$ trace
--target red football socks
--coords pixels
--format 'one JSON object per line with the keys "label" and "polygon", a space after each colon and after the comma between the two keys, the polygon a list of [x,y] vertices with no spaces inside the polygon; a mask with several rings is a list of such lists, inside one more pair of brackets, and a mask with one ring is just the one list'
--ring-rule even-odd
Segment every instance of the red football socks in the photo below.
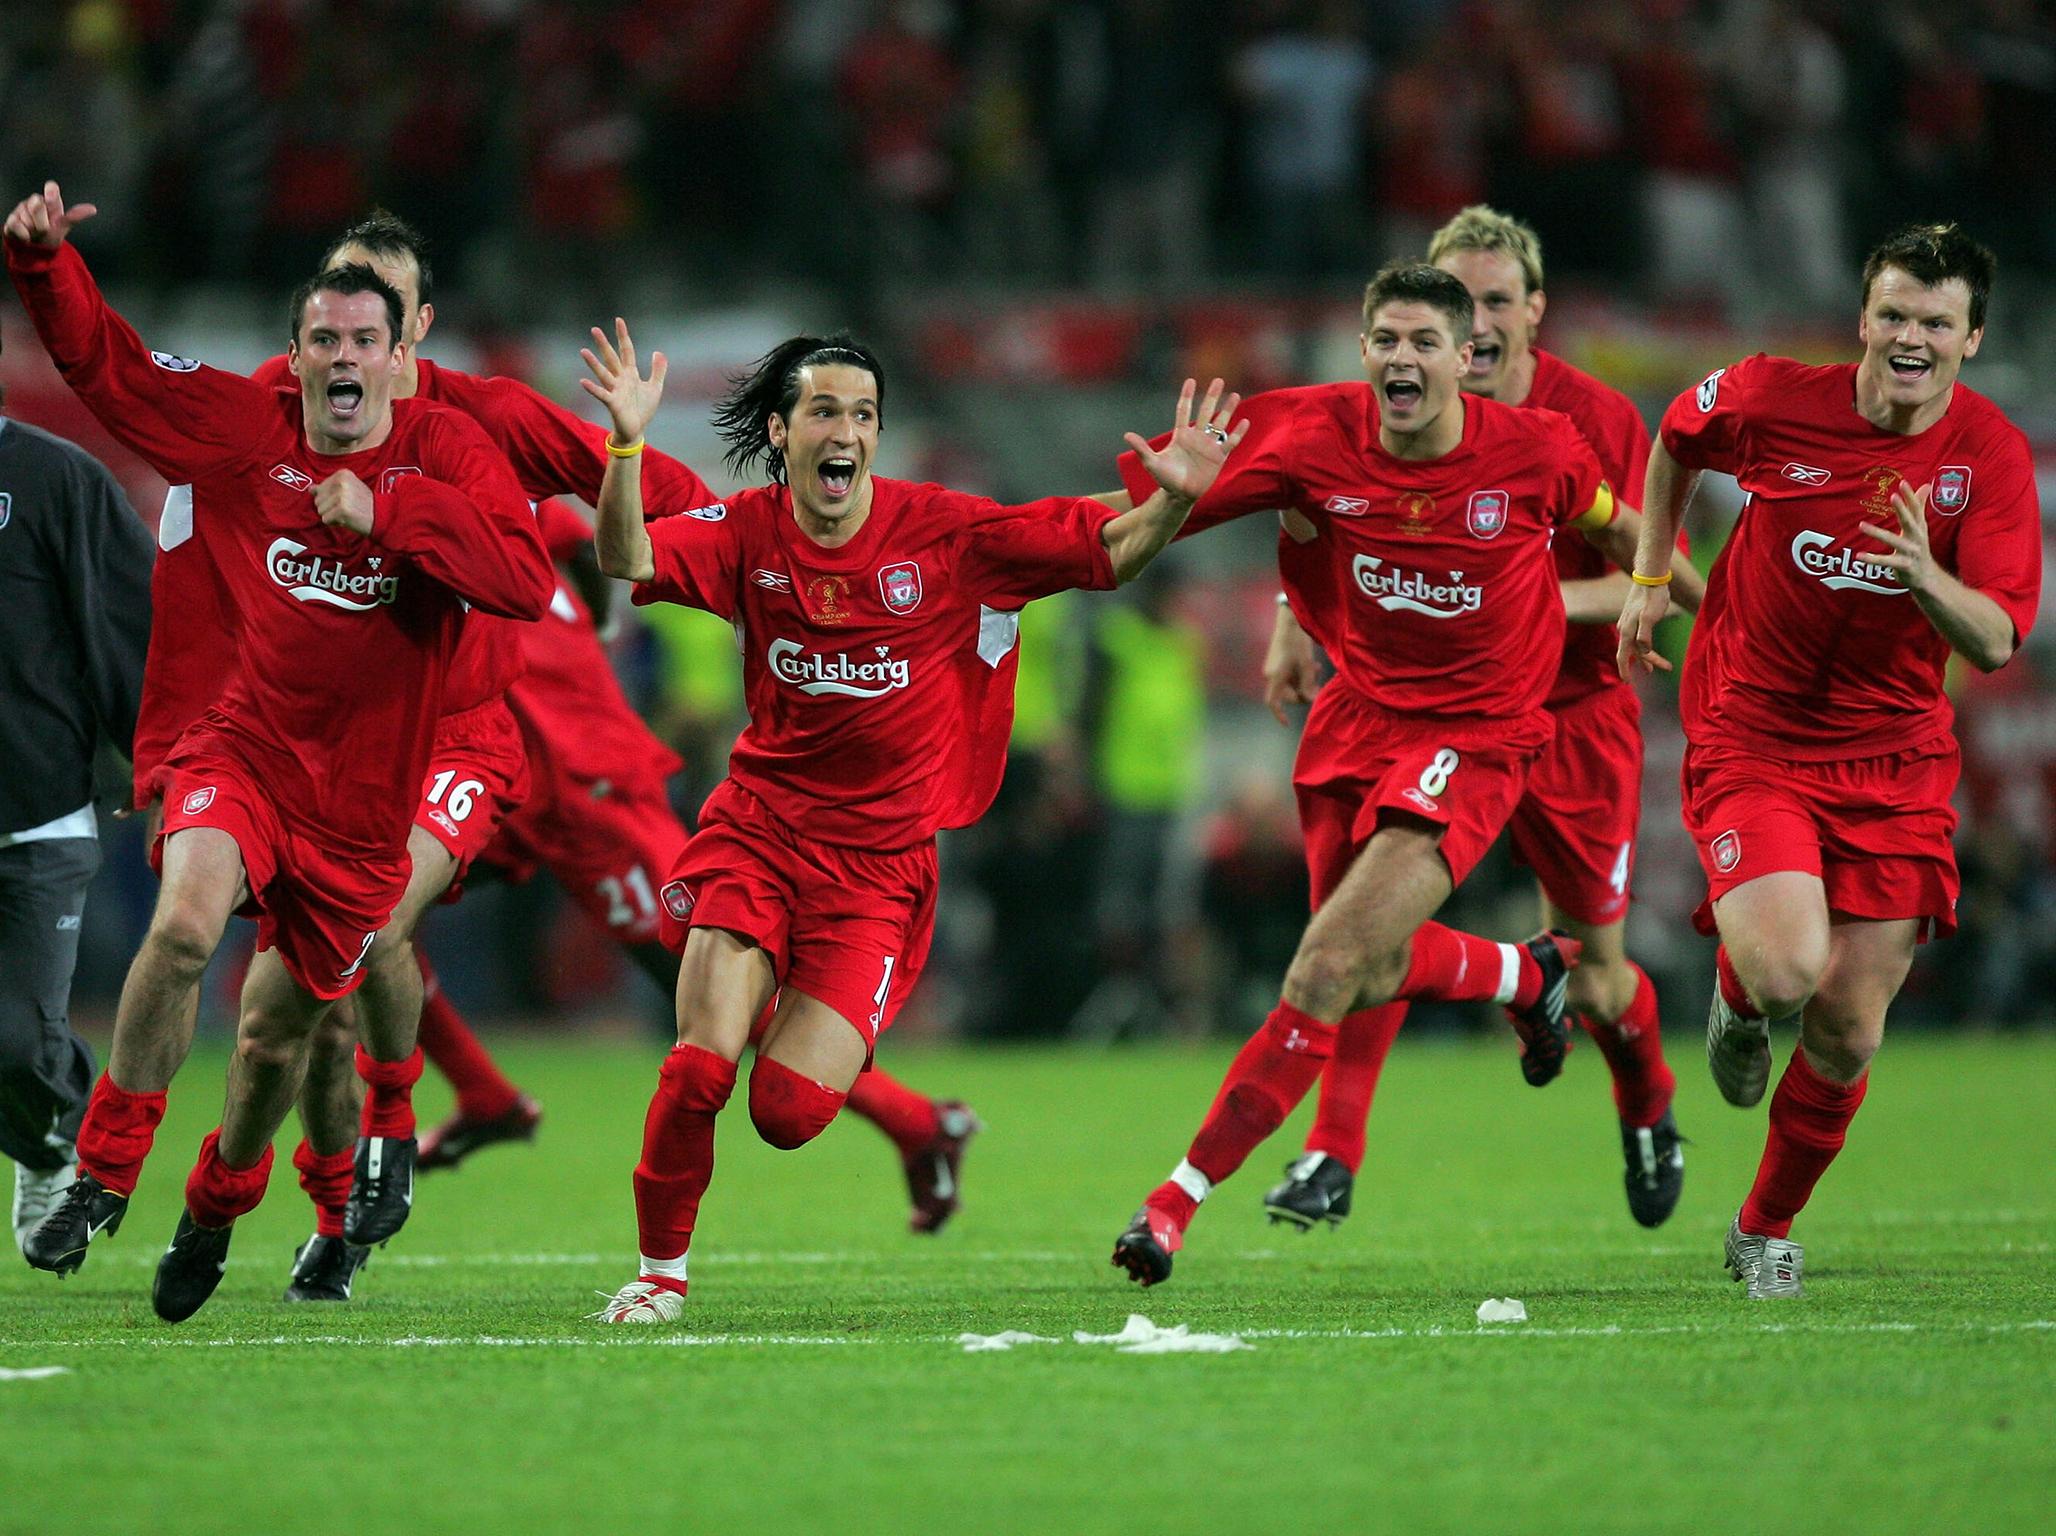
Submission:
{"label": "red football socks", "polygon": [[1669,1108],[1675,1092],[1675,1079],[1662,1054],[1658,1005],[1653,983],[1639,967],[1629,963],[1639,980],[1634,998],[1619,1020],[1611,1025],[1584,1015],[1578,1015],[1578,1022],[1594,1041],[1609,1066],[1618,1116],[1625,1124],[1638,1128],[1653,1126]]}
{"label": "red football socks", "polygon": [[1849,1125],[1867,1093],[1868,1073],[1853,1084],[1839,1084],[1815,1071],[1801,1046],[1795,1049],[1771,1099],[1766,1147],[1754,1184],[1741,1209],[1739,1221],[1743,1232],[1777,1238],[1787,1237],[1794,1218],[1803,1209],[1819,1179],[1843,1147]]}
{"label": "red football socks", "polygon": [[404,1139],[415,1135],[416,1123],[410,1094],[423,1069],[423,1053],[418,1047],[409,1057],[397,1062],[382,1062],[373,1058],[359,1044],[355,1059],[357,1073],[367,1086],[362,1112],[361,1135],[368,1137]]}
{"label": "red football socks", "polygon": [[195,1223],[208,1228],[224,1228],[256,1207],[264,1196],[273,1161],[273,1147],[267,1146],[257,1164],[247,1169],[233,1169],[223,1162],[218,1152],[219,1127],[204,1138],[199,1158],[186,1183],[186,1208]]}
{"label": "red football socks", "polygon": [[455,1092],[458,1112],[476,1120],[494,1120],[511,1110],[520,1096],[517,1087],[507,1078],[449,1000],[424,955],[419,958],[424,982],[424,999],[419,1028],[419,1043],[426,1057],[450,1083]]}
{"label": "red football socks", "polygon": [[1445,1001],[1498,1001],[1516,1008],[1530,1007],[1540,995],[1542,982],[1540,967],[1525,946],[1495,942],[1433,922],[1424,923],[1412,936],[1409,971],[1397,995],[1402,998],[1428,998]]}
{"label": "red football socks", "polygon": [[1734,1012],[1744,1018],[1759,1019],[1766,1016],[1753,1002],[1734,967],[1725,944],[1718,947],[1716,955],[1717,984],[1720,994]]}
{"label": "red football socks", "polygon": [[1409,1009],[1403,1000],[1347,1015],[1338,1024],[1335,1051],[1322,1074],[1315,1118],[1305,1145],[1309,1152],[1323,1152],[1343,1163],[1353,1174],[1360,1169],[1365,1154],[1366,1124],[1383,1065]]}
{"label": "red football socks", "polygon": [[872,1122],[891,1139],[903,1156],[918,1151],[940,1134],[940,1116],[934,1100],[913,1090],[876,1067],[861,1072],[847,1095],[847,1109]]}
{"label": "red football socks", "polygon": [[633,1177],[641,1254],[647,1259],[674,1260],[688,1250],[700,1202],[710,1181],[714,1164],[715,1118],[734,1090],[737,1064],[701,1047],[681,1044],[668,1053],[660,1070],[660,1080],[646,1117],[642,1155]]}
{"label": "red football socks", "polygon": [[316,1209],[316,1233],[323,1237],[342,1238],[344,1229],[344,1213],[354,1174],[354,1148],[346,1147],[337,1152],[325,1155],[316,1153],[309,1142],[303,1139],[294,1152],[292,1162],[298,1172],[300,1185]]}
{"label": "red football socks", "polygon": [[756,1057],[750,1077],[749,1108],[753,1123],[763,1141],[781,1150],[793,1150],[811,1141],[832,1122],[842,1107],[846,1095],[761,1054]]}
{"label": "red football socks", "polygon": [[1244,1046],[1231,1065],[1215,1101],[1188,1151],[1187,1161],[1211,1183],[1219,1183],[1237,1171],[1252,1150],[1276,1130],[1314,1084],[1335,1047],[1336,1026],[1321,1021],[1281,1000],[1258,1032]]}
{"label": "red football socks", "polygon": [[142,1166],[151,1149],[157,1128],[166,1112],[167,1095],[163,1092],[136,1094],[120,1088],[104,1071],[94,1086],[76,1143],[78,1168],[118,1195],[132,1196]]}

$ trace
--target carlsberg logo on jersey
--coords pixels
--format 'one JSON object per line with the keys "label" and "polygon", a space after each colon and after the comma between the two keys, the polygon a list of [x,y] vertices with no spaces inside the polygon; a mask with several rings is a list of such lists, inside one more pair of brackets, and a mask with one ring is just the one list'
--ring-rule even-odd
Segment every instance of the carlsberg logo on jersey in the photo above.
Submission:
{"label": "carlsberg logo on jersey", "polygon": [[890,657],[890,646],[875,646],[876,660],[854,660],[847,652],[833,655],[804,651],[798,643],[779,638],[769,646],[767,657],[772,673],[812,696],[828,694],[860,698],[877,698],[910,685],[910,662]]}
{"label": "carlsberg logo on jersey", "polygon": [[[267,569],[272,579],[298,600],[321,602],[356,611],[370,611],[396,601],[400,577],[382,574],[356,574],[346,571],[340,562],[318,555],[306,559],[306,546],[283,536],[273,542],[267,553]],[[382,558],[369,561],[375,568],[382,563]]]}
{"label": "carlsberg logo on jersey", "polygon": [[1800,569],[1833,590],[1853,589],[1888,595],[1905,595],[1908,589],[1903,586],[1893,568],[1865,558],[1846,548],[1834,549],[1831,535],[1812,531],[1803,531],[1794,538],[1791,548],[1792,556]]}
{"label": "carlsberg logo on jersey", "polygon": [[1405,610],[1440,619],[1455,617],[1482,608],[1483,586],[1464,583],[1462,571],[1452,571],[1446,580],[1439,581],[1425,574],[1387,567],[1379,557],[1358,554],[1353,563],[1352,576],[1359,589],[1387,610]]}

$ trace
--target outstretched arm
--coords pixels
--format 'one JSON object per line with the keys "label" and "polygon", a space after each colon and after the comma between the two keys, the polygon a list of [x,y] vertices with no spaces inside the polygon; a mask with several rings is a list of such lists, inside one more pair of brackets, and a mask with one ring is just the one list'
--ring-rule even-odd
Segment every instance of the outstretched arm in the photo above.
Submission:
{"label": "outstretched arm", "polygon": [[581,355],[594,377],[579,380],[583,388],[608,408],[614,428],[607,442],[608,462],[598,496],[595,547],[600,567],[607,575],[645,583],[656,575],[652,542],[644,524],[641,463],[645,429],[660,401],[668,364],[662,352],[653,353],[650,376],[640,374],[626,320],[617,317],[615,339],[611,342],[602,330],[593,327],[594,348],[582,349]]}
{"label": "outstretched arm", "polygon": [[[1640,551],[1644,522],[1639,513],[1623,505],[1605,527],[1584,532],[1587,539],[1621,570],[1585,583],[1563,583],[1567,608],[1572,622],[1613,623],[1635,585],[1626,572],[1633,570]],[[1672,577],[1668,588],[1670,600],[1686,612],[1697,613],[1704,590],[1704,577],[1673,542],[1669,567]],[[1612,606],[1603,608],[1594,595],[1574,594],[1572,588],[1582,586],[1603,588]],[[1578,597],[1584,597],[1583,608],[1593,617],[1581,617]]]}
{"label": "outstretched arm", "polygon": [[1223,380],[1214,378],[1196,416],[1193,411],[1196,382],[1187,378],[1181,390],[1171,436],[1161,450],[1152,448],[1149,441],[1132,432],[1124,436],[1160,489],[1146,501],[1109,521],[1101,531],[1118,582],[1123,584],[1136,578],[1173,538],[1196,502],[1213,483],[1228,455],[1247,433],[1248,422],[1229,426],[1241,396],[1232,392],[1222,401]]}
{"label": "outstretched arm", "polygon": [[250,452],[271,393],[241,376],[148,348],[130,325],[108,305],[67,235],[97,211],[91,203],[65,207],[58,184],[46,181],[42,191],[18,203],[4,220],[6,262],[28,314],[59,373],[109,432],[173,483],[188,481]]}

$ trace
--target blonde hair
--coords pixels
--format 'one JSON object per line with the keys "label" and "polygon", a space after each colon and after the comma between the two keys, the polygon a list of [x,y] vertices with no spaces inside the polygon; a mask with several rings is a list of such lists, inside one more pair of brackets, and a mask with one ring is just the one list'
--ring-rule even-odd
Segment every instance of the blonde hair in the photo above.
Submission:
{"label": "blonde hair", "polygon": [[1427,255],[1430,263],[1438,265],[1445,255],[1459,251],[1503,252],[1514,257],[1522,268],[1525,284],[1530,293],[1541,291],[1545,285],[1540,241],[1534,230],[1524,222],[1481,203],[1462,209],[1432,236]]}

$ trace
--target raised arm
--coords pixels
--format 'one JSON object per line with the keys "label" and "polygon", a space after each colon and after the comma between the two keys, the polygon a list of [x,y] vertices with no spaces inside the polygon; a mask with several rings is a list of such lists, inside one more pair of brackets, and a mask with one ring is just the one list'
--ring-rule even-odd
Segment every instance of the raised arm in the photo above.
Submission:
{"label": "raised arm", "polygon": [[248,453],[270,392],[243,377],[148,348],[130,325],[109,307],[67,234],[97,211],[90,203],[65,207],[56,182],[46,182],[43,191],[18,203],[4,222],[6,258],[13,281],[44,346],[61,375],[105,428],[168,479],[179,484]]}
{"label": "raised arm", "polygon": [[649,377],[641,376],[626,320],[616,317],[616,337],[612,342],[600,328],[593,328],[594,347],[580,350],[593,376],[579,380],[583,388],[608,409],[614,427],[605,444],[608,460],[596,502],[598,516],[594,542],[600,569],[608,575],[640,583],[652,580],[656,573],[653,546],[644,522],[641,472],[645,430],[660,401],[668,364],[662,352],[653,353]]}
{"label": "raised arm", "polygon": [[1197,500],[1212,486],[1229,454],[1248,432],[1248,422],[1229,427],[1241,396],[1231,392],[1223,401],[1223,380],[1214,378],[1196,416],[1192,408],[1197,383],[1187,378],[1181,391],[1170,438],[1160,450],[1136,433],[1125,433],[1125,439],[1159,489],[1144,502],[1107,522],[1101,534],[1119,584],[1134,580],[1175,536]]}

